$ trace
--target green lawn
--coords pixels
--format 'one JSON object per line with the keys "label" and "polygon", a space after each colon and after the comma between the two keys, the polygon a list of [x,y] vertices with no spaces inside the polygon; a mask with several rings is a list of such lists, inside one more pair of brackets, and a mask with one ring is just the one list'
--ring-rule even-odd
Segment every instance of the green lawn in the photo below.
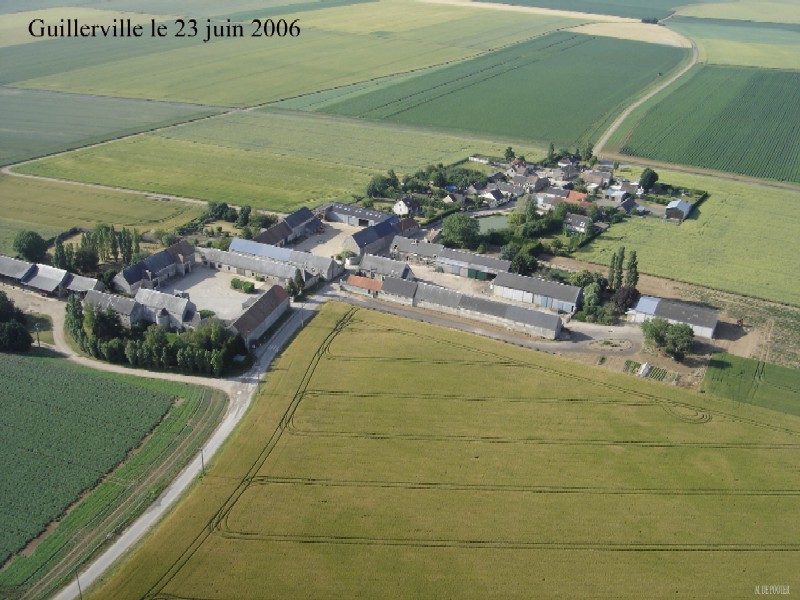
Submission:
{"label": "green lawn", "polygon": [[[607,123],[629,99],[679,63],[687,55],[685,50],[652,44],[566,33],[556,33],[431,72],[337,102],[324,104],[318,110],[338,114],[475,133],[502,138],[510,138],[572,146],[596,139]],[[583,60],[590,54],[592,61]]]}
{"label": "green lawn", "polygon": [[330,302],[303,330],[270,373],[260,397],[208,475],[94,598],[176,597],[215,600],[234,597],[550,598],[569,597],[641,598],[644,581],[648,598],[702,597],[751,598],[755,581],[794,581],[798,550],[797,495],[796,453],[800,437],[800,418],[706,394],[697,394],[449,330]]}
{"label": "green lawn", "polygon": [[159,201],[148,199],[144,195],[105,190],[99,190],[67,183],[44,181],[4,175],[0,175],[0,226],[0,253],[13,254],[12,242],[15,236],[20,230],[31,229],[37,231],[46,239],[75,227],[91,228],[102,223],[136,228],[141,231],[151,228],[170,229],[187,222],[200,214],[204,207],[176,201]]}
{"label": "green lawn", "polygon": [[669,184],[708,191],[711,196],[678,227],[658,220],[634,218],[615,225],[577,253],[575,257],[607,265],[613,253],[620,245],[637,252],[639,270],[645,273],[736,293],[796,305],[800,304],[800,288],[796,278],[789,275],[795,271],[793,249],[796,245],[796,234],[800,229],[800,216],[795,209],[800,201],[800,192],[778,190],[751,184],[724,181],[714,177],[694,176],[659,169],[660,180]]}
{"label": "green lawn", "polygon": [[783,367],[752,359],[743,358],[724,353],[718,353],[713,355],[704,379],[702,389],[707,392],[739,402],[767,408],[795,416],[800,416],[800,370]]}
{"label": "green lawn", "polygon": [[[353,193],[362,193],[371,176],[394,168],[399,174],[410,173],[429,164],[457,162],[476,152],[500,156],[508,144],[445,134],[441,135],[420,129],[302,113],[254,112],[229,115],[48,159],[20,167],[21,172],[234,203],[288,212],[302,205],[334,200],[350,200]],[[540,155],[541,151],[514,144],[516,151],[532,156]]]}
{"label": "green lawn", "polygon": [[4,127],[0,131],[0,165],[6,164],[70,149],[149,129],[163,126],[214,113],[213,109],[192,105],[92,97],[69,94],[0,88],[0,112],[5,118]]}
{"label": "green lawn", "polygon": [[635,111],[611,139],[610,147],[621,147],[621,153],[657,160],[743,174],[755,177],[800,182],[800,146],[797,141],[800,130],[800,72],[705,66],[696,68],[678,83]]}

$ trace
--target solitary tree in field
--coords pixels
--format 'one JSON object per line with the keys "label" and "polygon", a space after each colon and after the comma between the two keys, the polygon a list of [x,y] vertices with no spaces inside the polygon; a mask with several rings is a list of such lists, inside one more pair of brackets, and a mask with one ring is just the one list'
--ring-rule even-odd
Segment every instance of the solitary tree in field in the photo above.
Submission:
{"label": "solitary tree in field", "polygon": [[504,156],[506,162],[510,162],[514,160],[516,156],[514,150],[510,146],[506,148]]}
{"label": "solitary tree in field", "polygon": [[24,230],[18,233],[13,242],[13,247],[15,251],[27,261],[39,263],[43,261],[46,255],[47,245],[45,241],[36,231]]}
{"label": "solitary tree in field", "polygon": [[650,168],[646,168],[643,172],[640,178],[640,185],[644,191],[650,191],[658,180],[659,178],[657,173]]}

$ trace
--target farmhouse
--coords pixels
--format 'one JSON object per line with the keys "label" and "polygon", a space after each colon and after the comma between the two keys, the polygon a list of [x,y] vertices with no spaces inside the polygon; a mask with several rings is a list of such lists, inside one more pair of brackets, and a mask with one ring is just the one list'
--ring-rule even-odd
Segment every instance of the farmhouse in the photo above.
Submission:
{"label": "farmhouse", "polygon": [[389,277],[412,280],[414,279],[414,275],[406,262],[369,254],[365,254],[361,260],[359,270],[363,275],[374,279],[378,279],[382,280]]}
{"label": "farmhouse", "polygon": [[367,227],[374,226],[388,220],[395,222],[397,221],[397,216],[352,205],[347,205],[339,203],[333,203],[324,208],[324,216],[327,221],[340,222],[350,225],[362,227]]}
{"label": "farmhouse", "polygon": [[198,248],[203,265],[211,268],[233,272],[238,275],[255,278],[263,277],[285,286],[293,279],[299,271],[295,266],[251,255],[246,255],[209,248]]}
{"label": "farmhouse", "polygon": [[45,265],[36,264],[26,275],[22,283],[26,286],[46,295],[61,297],[66,290],[69,273],[64,270]]}
{"label": "farmhouse", "polygon": [[341,284],[341,288],[354,293],[369,296],[375,298],[380,290],[381,292],[383,282],[380,280],[370,278],[356,275],[349,275],[347,279]]}
{"label": "farmhouse", "polygon": [[668,203],[666,208],[665,215],[665,219],[674,219],[681,221],[688,217],[693,207],[694,206],[685,200],[679,199],[681,200],[674,200]]}
{"label": "farmhouse", "polygon": [[441,268],[444,272],[475,279],[486,280],[502,272],[507,272],[511,265],[510,261],[495,258],[483,255],[446,248],[445,246],[424,241],[413,240],[398,235],[391,243],[390,253],[393,257],[408,261],[434,265]]}
{"label": "farmhouse", "polygon": [[646,296],[642,296],[634,307],[625,312],[630,322],[640,323],[657,317],[665,319],[671,323],[683,323],[689,325],[697,336],[706,338],[713,339],[718,319],[718,314],[715,310],[678,301]]}
{"label": "farmhouse", "polygon": [[103,311],[111,310],[119,316],[121,324],[125,327],[129,329],[135,324],[144,320],[144,307],[138,302],[133,299],[106,293],[94,290],[88,290],[84,298],[84,303],[92,306],[96,309]]}
{"label": "farmhouse", "polygon": [[412,198],[408,197],[399,200],[395,203],[392,209],[392,212],[399,217],[406,217],[412,215],[418,214],[420,209],[419,203]]}
{"label": "farmhouse", "polygon": [[369,253],[375,254],[381,252],[387,248],[396,234],[398,233],[399,225],[396,217],[392,216],[392,220],[385,220],[356,232],[344,239],[343,244],[343,250],[348,250],[358,255]]}
{"label": "farmhouse", "polygon": [[566,214],[564,221],[564,226],[568,231],[583,234],[591,230],[592,222],[591,218],[582,215],[572,214]]}
{"label": "farmhouse", "polygon": [[135,301],[142,306],[142,320],[151,322],[168,328],[179,329],[190,322],[196,314],[196,306],[188,299],[140,287],[136,294]]}
{"label": "farmhouse", "polygon": [[581,287],[568,285],[537,278],[533,278],[510,273],[500,273],[492,283],[491,288],[495,296],[533,304],[562,313],[571,313],[577,310],[581,301],[583,291]]}
{"label": "farmhouse", "polygon": [[178,275],[184,275],[192,270],[195,260],[195,248],[184,239],[175,244],[149,257],[138,263],[129,266],[115,276],[113,280],[113,285],[115,289],[128,294],[135,294],[140,288],[151,289],[158,287],[160,283]]}
{"label": "farmhouse", "polygon": [[232,332],[241,336],[247,347],[252,347],[265,332],[286,312],[289,306],[289,297],[283,287],[276,285],[271,287],[268,291],[257,298],[230,326]]}
{"label": "farmhouse", "polygon": [[234,238],[229,247],[229,251],[263,258],[292,265],[322,279],[330,280],[341,272],[341,266],[332,258],[315,255],[311,253],[298,251],[244,239]]}
{"label": "farmhouse", "polygon": [[25,279],[35,266],[34,263],[23,261],[10,257],[4,255],[0,255],[0,280],[8,283],[19,284]]}

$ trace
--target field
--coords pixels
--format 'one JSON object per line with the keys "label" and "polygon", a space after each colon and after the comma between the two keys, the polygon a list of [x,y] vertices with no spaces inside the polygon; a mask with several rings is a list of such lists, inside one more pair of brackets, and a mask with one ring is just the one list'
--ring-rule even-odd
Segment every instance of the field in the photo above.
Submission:
{"label": "field", "polygon": [[[406,0],[385,0],[379,2],[304,11],[300,20],[301,34],[295,38],[273,39],[249,37],[252,29],[248,24],[247,37],[220,39],[204,44],[193,39],[184,44],[169,42],[159,43],[160,51],[136,50],[130,55],[113,52],[108,61],[92,57],[86,67],[69,58],[69,68],[38,75],[26,75],[24,71],[11,67],[15,74],[15,86],[50,90],[88,93],[109,96],[190,102],[226,106],[250,106],[475,56],[486,49],[527,39],[544,31],[582,22],[538,15],[516,15],[470,8],[411,3]],[[51,53],[49,48],[40,49],[34,44],[34,53]]]}
{"label": "field", "polygon": [[19,161],[110,139],[131,133],[163,126],[208,114],[213,114],[213,110],[191,105],[81,96],[79,95],[0,88],[0,113],[4,114],[5,124],[0,131],[0,166]]}
{"label": "field", "polygon": [[91,228],[101,223],[138,228],[141,232],[150,228],[170,229],[187,222],[202,212],[203,206],[176,201],[158,201],[149,199],[142,195],[108,190],[102,190],[71,184],[0,175],[0,233],[0,253],[13,253],[12,242],[17,232],[24,229],[32,229],[38,232],[46,239],[75,227]]}
{"label": "field", "polygon": [[[4,597],[16,597],[22,593],[46,595],[105,539],[106,533],[122,526],[141,511],[194,454],[195,445],[209,435],[226,403],[216,392],[194,386],[102,373],[78,367],[44,354],[40,356],[5,355],[0,363],[3,381],[12,382],[3,398],[4,455],[2,469],[5,507],[2,516],[2,559],[17,551],[58,516],[60,521],[28,552],[16,555],[0,573],[0,588],[5,590]],[[128,454],[168,411],[162,423],[135,453]],[[65,570],[52,568],[72,551],[72,568]],[[62,512],[99,481],[99,485],[86,495],[63,517]],[[105,475],[127,456],[127,460],[109,476]],[[169,457],[169,465],[160,464]]]}
{"label": "field", "polygon": [[611,145],[620,146],[623,154],[764,178],[800,182],[800,146],[797,141],[800,130],[800,72],[780,71],[705,66],[696,68],[686,78],[633,113],[611,140]]}
{"label": "field", "polygon": [[695,40],[698,45],[700,62],[717,65],[728,65],[783,69],[800,69],[800,24],[760,23],[718,19],[699,19],[688,17],[674,17],[669,22],[669,27]]}
{"label": "field", "polygon": [[800,23],[800,5],[794,0],[738,0],[728,2],[693,4],[682,7],[676,14],[682,15],[713,19],[718,18],[762,22],[791,23]]}
{"label": "field", "polygon": [[[795,245],[796,232],[800,230],[800,217],[793,209],[800,200],[800,192],[773,190],[749,184],[723,181],[714,177],[694,176],[658,169],[661,180],[669,184],[708,191],[711,196],[678,227],[654,219],[631,219],[614,225],[609,231],[578,251],[577,258],[607,265],[613,252],[621,245],[637,251],[638,263],[641,272],[731,292],[793,305],[800,305],[800,296],[796,279],[786,275],[795,271],[792,253],[785,250]],[[779,215],[781,226],[776,227],[773,215]]]}
{"label": "field", "polygon": [[506,0],[506,4],[521,6],[527,6],[561,10],[613,15],[638,19],[655,17],[660,19],[668,16],[673,13],[676,8],[683,6],[707,2],[708,0],[576,0]]}
{"label": "field", "polygon": [[329,302],[282,356],[247,417],[208,474],[135,555],[94,594],[94,598],[369,597],[420,598],[642,597],[643,586],[648,598],[702,597],[749,598],[759,581],[795,582],[800,525],[793,517],[799,507],[796,461],[800,418],[653,383],[465,334]]}
{"label": "field", "polygon": [[[441,69],[335,103],[327,104],[319,110],[332,113],[509,138],[571,146],[594,140],[626,101],[679,63],[687,54],[681,49],[646,43],[566,33],[556,33]],[[593,61],[582,60],[587,55],[593,56]]]}
{"label": "field", "polygon": [[[262,112],[255,111],[229,115],[36,162],[18,168],[20,172],[233,203],[287,212],[302,205],[334,200],[350,200],[353,193],[362,194],[371,176],[393,168],[400,174],[410,173],[431,163],[449,163],[465,159],[473,152],[500,155],[508,144],[434,133],[409,127],[367,123],[321,115]],[[517,151],[533,156],[543,154],[528,147],[514,145]]]}
{"label": "field", "polygon": [[771,409],[795,416],[800,416],[800,371],[751,359],[743,358],[724,353],[713,354],[702,387],[703,391],[740,402]]}

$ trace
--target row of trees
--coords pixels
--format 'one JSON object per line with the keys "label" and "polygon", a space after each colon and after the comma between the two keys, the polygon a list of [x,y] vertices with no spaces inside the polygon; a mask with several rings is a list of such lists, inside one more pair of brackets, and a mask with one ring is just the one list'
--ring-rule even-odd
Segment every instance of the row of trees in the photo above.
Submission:
{"label": "row of trees", "polygon": [[608,287],[612,290],[617,290],[623,287],[636,288],[639,279],[637,254],[635,250],[632,251],[624,268],[625,274],[623,282],[623,266],[625,262],[625,247],[621,246],[613,255],[609,266],[608,277]]}
{"label": "row of trees", "polygon": [[220,376],[236,355],[248,353],[241,338],[230,333],[218,319],[207,319],[197,329],[171,336],[163,327],[152,325],[127,331],[121,324],[118,315],[110,310],[99,310],[88,304],[84,307],[77,298],[71,296],[67,302],[65,319],[66,329],[82,350],[99,359],[139,367],[161,369],[172,369],[185,373],[202,373]]}
{"label": "row of trees", "polygon": [[32,338],[25,325],[26,319],[24,314],[4,292],[0,291],[0,352],[26,352],[31,349],[32,342]]}

